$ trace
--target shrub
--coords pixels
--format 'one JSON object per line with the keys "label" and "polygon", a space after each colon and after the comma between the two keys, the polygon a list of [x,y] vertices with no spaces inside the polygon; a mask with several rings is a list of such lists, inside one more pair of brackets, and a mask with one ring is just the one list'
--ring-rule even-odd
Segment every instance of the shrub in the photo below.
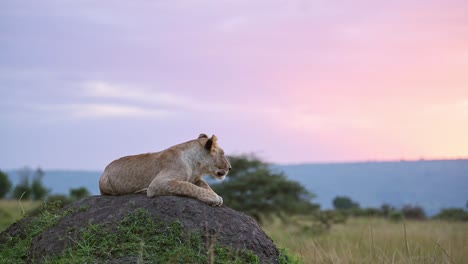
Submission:
{"label": "shrub", "polygon": [[10,180],[9,179],[7,174],[1,171],[0,172],[0,199],[4,198],[9,191],[11,190],[12,184]]}
{"label": "shrub", "polygon": [[49,189],[44,186],[42,182],[42,177],[43,179],[45,172],[40,168],[39,167],[36,171],[30,187],[31,191],[31,195],[33,200],[43,200],[47,195],[50,191]]}
{"label": "shrub", "polygon": [[79,200],[83,198],[85,198],[91,195],[87,188],[83,187],[79,187],[81,188],[70,189],[70,197],[74,200]]}
{"label": "shrub", "polygon": [[247,156],[234,156],[229,158],[233,168],[225,181],[221,183],[212,185],[213,189],[222,196],[226,205],[236,210],[242,211],[259,221],[262,215],[274,214],[279,215],[283,213],[291,214],[296,213],[298,214],[311,213],[317,210],[319,206],[310,202],[314,195],[306,190],[300,183],[287,179],[283,172],[276,172],[272,171],[269,165],[254,156]]}
{"label": "shrub", "polygon": [[30,198],[31,196],[31,188],[29,182],[29,178],[27,177],[22,177],[22,178],[18,184],[17,184],[13,190],[13,198],[18,199],[24,199],[26,200]]}
{"label": "shrub", "polygon": [[398,221],[402,221],[404,218],[404,214],[400,211],[395,210],[390,212],[389,211],[388,217],[390,220],[398,222]]}
{"label": "shrub", "polygon": [[379,216],[381,215],[381,211],[377,208],[373,208],[371,207],[369,208],[365,208],[364,211],[365,215],[368,216],[374,217]]}
{"label": "shrub", "polygon": [[44,177],[44,172],[40,167],[35,171],[34,176],[30,184],[30,178],[32,174],[31,170],[27,167],[18,171],[18,174],[21,178],[20,182],[17,184],[13,190],[13,198],[18,199],[23,199],[42,200],[46,197],[50,190],[45,187],[42,182],[42,178]]}
{"label": "shrub", "polygon": [[391,213],[394,213],[392,212],[397,211],[397,209],[391,205],[387,204],[384,203],[381,207],[380,209],[381,215],[385,217],[389,217]]}
{"label": "shrub", "polygon": [[330,229],[333,224],[344,224],[348,218],[348,214],[346,212],[331,210],[324,210],[316,213],[315,214],[315,218],[322,224],[323,224],[326,229]]}
{"label": "shrub", "polygon": [[359,204],[353,201],[352,200],[351,198],[344,196],[336,196],[333,201],[333,205],[336,210],[350,210],[354,209],[359,208]]}
{"label": "shrub", "polygon": [[443,209],[440,213],[435,216],[434,218],[443,220],[454,221],[468,221],[468,212],[460,208],[446,208],[448,209]]}
{"label": "shrub", "polygon": [[402,209],[401,211],[406,219],[410,219],[421,220],[426,219],[426,215],[424,210],[423,208],[419,206],[405,205]]}

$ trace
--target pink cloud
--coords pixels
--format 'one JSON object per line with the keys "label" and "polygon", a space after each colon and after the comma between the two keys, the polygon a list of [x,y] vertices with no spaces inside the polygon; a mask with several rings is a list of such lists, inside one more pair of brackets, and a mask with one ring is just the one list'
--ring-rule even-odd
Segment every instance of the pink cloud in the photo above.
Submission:
{"label": "pink cloud", "polygon": [[[109,144],[127,141],[111,137],[116,130],[124,135],[138,133],[130,145],[118,146],[122,149],[148,149],[147,137],[154,140],[152,146],[167,146],[202,132],[219,134],[225,149],[237,152],[258,152],[273,162],[290,162],[447,157],[468,156],[467,136],[468,61],[468,1],[266,1],[203,1],[113,2],[68,2],[52,1],[31,7],[13,2],[3,5],[0,11],[4,28],[0,27],[0,87],[9,87],[0,91],[11,103],[1,105],[0,120],[11,120],[9,133],[13,135],[18,131],[35,131],[38,127],[19,125],[14,114],[26,116],[32,105],[65,106],[59,109],[75,110],[86,105],[88,115],[101,111],[100,122],[80,122],[89,131],[107,131],[101,139]],[[153,122],[124,119],[125,125],[115,123],[115,116],[154,116],[160,105],[177,113],[177,118],[161,118]],[[63,154],[67,151],[66,131],[75,125],[64,122],[51,129],[62,135]],[[77,96],[77,85],[90,80],[102,80],[102,83],[94,83],[86,96]],[[41,139],[44,145],[58,139],[45,133]],[[24,124],[35,124],[35,120],[21,119]],[[6,142],[12,146],[23,144],[19,142]],[[75,142],[90,140],[84,137]],[[15,74],[24,71],[32,74]]]}

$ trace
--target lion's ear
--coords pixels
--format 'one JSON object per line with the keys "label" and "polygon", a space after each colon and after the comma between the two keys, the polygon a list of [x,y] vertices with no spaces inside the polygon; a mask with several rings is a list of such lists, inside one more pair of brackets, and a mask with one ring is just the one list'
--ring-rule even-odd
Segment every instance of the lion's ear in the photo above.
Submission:
{"label": "lion's ear", "polygon": [[206,149],[211,152],[214,146],[215,146],[217,142],[217,138],[214,134],[212,137],[208,139],[205,145],[205,149]]}
{"label": "lion's ear", "polygon": [[198,138],[199,139],[203,138],[207,138],[209,137],[205,134],[203,133],[199,135]]}

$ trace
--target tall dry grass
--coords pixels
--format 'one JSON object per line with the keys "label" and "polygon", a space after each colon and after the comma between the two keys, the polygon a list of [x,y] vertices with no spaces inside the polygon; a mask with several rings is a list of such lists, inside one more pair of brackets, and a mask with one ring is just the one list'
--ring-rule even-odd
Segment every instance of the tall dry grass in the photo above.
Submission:
{"label": "tall dry grass", "polygon": [[278,246],[287,248],[306,263],[393,263],[468,263],[468,223],[437,221],[438,220],[394,222],[385,219],[373,218],[351,218],[344,224],[332,226],[331,230],[318,235],[312,232],[298,221],[287,224],[277,219],[264,223],[262,227]]}

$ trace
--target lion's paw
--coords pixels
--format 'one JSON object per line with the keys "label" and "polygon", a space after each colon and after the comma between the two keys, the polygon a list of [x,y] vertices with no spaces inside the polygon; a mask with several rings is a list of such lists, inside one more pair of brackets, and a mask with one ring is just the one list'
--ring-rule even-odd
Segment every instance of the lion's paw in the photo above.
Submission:
{"label": "lion's paw", "polygon": [[223,203],[223,201],[222,197],[216,194],[216,196],[213,196],[213,198],[211,200],[207,201],[208,204],[212,206],[221,206]]}
{"label": "lion's paw", "polygon": [[223,201],[222,197],[218,195],[219,203],[218,202],[217,206],[222,206],[223,202]]}

